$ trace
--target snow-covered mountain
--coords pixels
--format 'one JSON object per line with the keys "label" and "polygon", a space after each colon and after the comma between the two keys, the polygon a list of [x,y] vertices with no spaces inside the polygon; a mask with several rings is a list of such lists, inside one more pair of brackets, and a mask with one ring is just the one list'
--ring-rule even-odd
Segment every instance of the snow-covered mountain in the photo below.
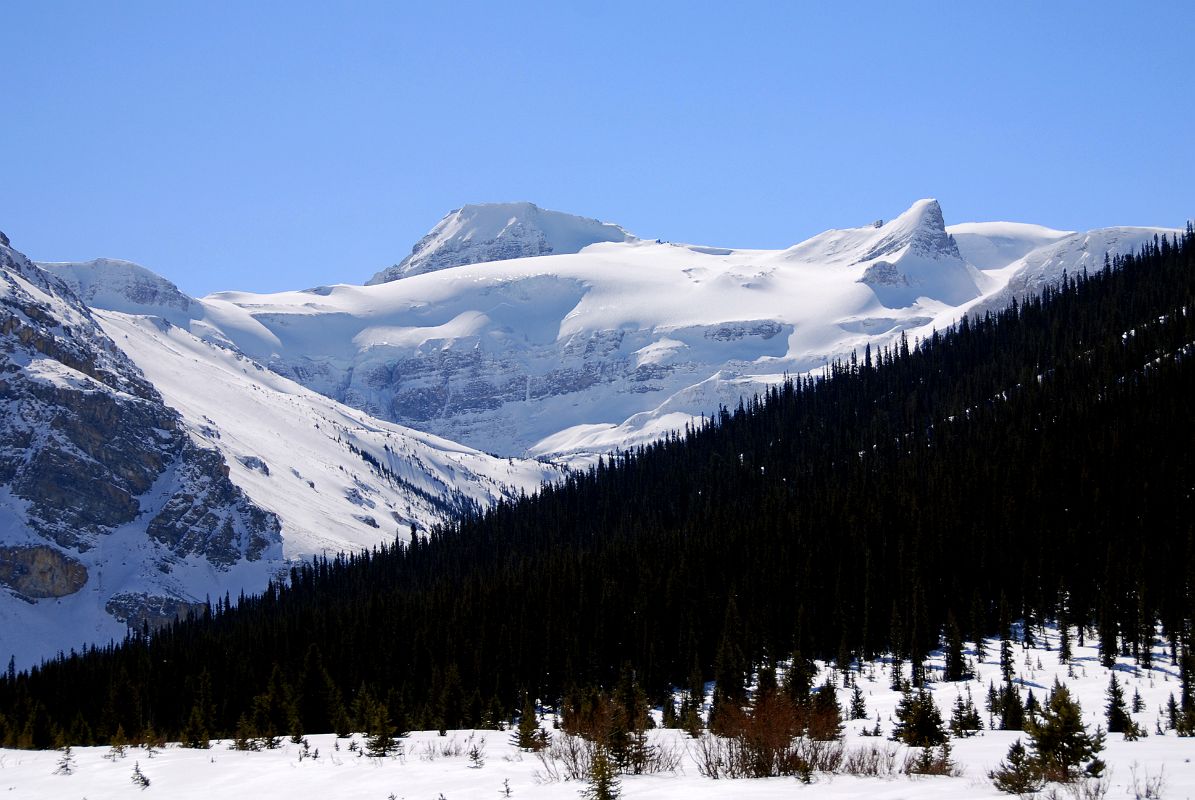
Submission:
{"label": "snow-covered mountain", "polygon": [[542,209],[528,202],[466,205],[449,213],[413,247],[411,254],[397,264],[375,274],[367,284],[372,285],[388,282],[405,277],[455,266],[544,255],[577,253],[587,246],[602,242],[628,242],[636,239],[619,226],[588,218]]}
{"label": "snow-covered mountain", "polygon": [[[201,608],[207,597],[259,591],[293,559],[358,549],[395,541],[460,511],[533,489],[558,472],[547,464],[500,459],[377,419],[307,389],[218,344],[204,342],[169,320],[192,323],[204,308],[159,276],[127,262],[103,261],[54,266],[61,279],[31,263],[0,238],[0,448],[0,652],[25,664],[60,650],[123,635],[127,625],[155,624]],[[91,311],[80,299],[134,312]]]}
{"label": "snow-covered mountain", "polygon": [[[955,322],[961,315],[1034,291],[1067,271],[1102,265],[1104,253],[1133,251],[1163,229],[1120,228],[1078,233],[1012,223],[971,223],[947,227],[938,202],[923,199],[889,222],[829,231],[780,251],[717,248],[637,239],[610,225],[616,242],[578,236],[601,223],[523,206],[468,206],[447,216],[402,265],[407,277],[372,286],[343,285],[269,294],[222,292],[197,301],[177,319],[200,339],[222,343],[321,394],[374,415],[505,456],[535,455],[583,461],[593,453],[645,441],[795,373],[813,370],[857,347],[888,345],[903,332],[914,338]],[[489,247],[513,230],[555,231],[556,220],[570,233],[547,236],[552,256]],[[47,264],[60,275],[73,268]]]}
{"label": "snow-covered mountain", "polygon": [[152,384],[102,330],[89,309],[62,283],[9,247],[0,245],[0,557],[0,652],[51,654],[55,648],[121,632],[125,622],[151,621],[185,611],[202,598],[203,587],[258,585],[281,555],[280,524],[275,515],[255,504],[230,479],[222,454],[195,442]]}
{"label": "snow-covered mountain", "polygon": [[969,223],[947,227],[938,203],[923,199],[889,222],[826,232],[782,251],[731,249],[636,239],[618,227],[522,205],[468,206],[447,216],[399,267],[403,278],[371,286],[342,285],[270,294],[226,292],[195,300],[142,266],[115,260],[34,265],[0,239],[0,401],[4,406],[0,475],[0,647],[28,660],[60,648],[121,634],[125,620],[169,619],[213,594],[258,589],[292,559],[393,541],[461,509],[527,491],[560,473],[555,467],[517,457],[533,455],[583,463],[595,453],[646,441],[796,373],[815,369],[855,348],[889,345],[903,332],[913,338],[1034,291],[1069,271],[1101,266],[1106,252],[1129,252],[1167,229],[1117,228],[1075,233],[1015,223]]}

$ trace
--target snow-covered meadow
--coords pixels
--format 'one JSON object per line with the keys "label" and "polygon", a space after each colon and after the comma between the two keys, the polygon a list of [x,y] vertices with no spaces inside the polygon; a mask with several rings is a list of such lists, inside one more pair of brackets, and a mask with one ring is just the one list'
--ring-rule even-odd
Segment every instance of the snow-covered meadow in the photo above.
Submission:
{"label": "snow-covered meadow", "polygon": [[[151,751],[130,747],[120,756],[107,747],[72,748],[69,774],[63,774],[64,752],[0,750],[0,793],[11,798],[118,798],[153,796],[185,799],[214,797],[295,800],[310,798],[350,798],[444,800],[511,797],[550,800],[578,797],[586,783],[551,779],[554,770],[539,755],[518,750],[511,742],[512,731],[413,732],[403,740],[403,755],[379,758],[364,756],[362,736],[338,740],[331,734],[311,734],[304,745],[284,740],[276,750],[232,751],[227,741],[216,741],[208,751],[168,746]],[[884,662],[866,665],[854,675],[866,699],[870,719],[846,722],[845,752],[876,747],[891,755],[892,774],[876,777],[816,773],[808,786],[793,778],[714,780],[700,775],[696,742],[680,731],[656,729],[649,733],[650,742],[678,755],[675,771],[620,778],[623,798],[776,798],[798,796],[834,798],[1003,798],[986,777],[1022,733],[990,730],[990,718],[983,709],[989,682],[1000,682],[999,641],[988,641],[988,659],[978,665],[977,678],[961,683],[932,682],[931,688],[946,720],[957,695],[970,691],[984,718],[985,730],[970,738],[951,739],[952,757],[961,774],[954,777],[907,776],[900,772],[909,749],[888,740],[865,735],[879,715],[886,738],[900,694],[890,689],[890,671]],[[1145,709],[1131,716],[1149,735],[1133,742],[1109,733],[1101,756],[1108,766],[1103,789],[1107,798],[1140,797],[1186,798],[1195,796],[1195,739],[1180,738],[1166,728],[1165,706],[1171,694],[1179,695],[1178,672],[1159,639],[1152,668],[1144,671],[1122,657],[1115,668],[1128,702],[1139,692]],[[1088,729],[1105,724],[1105,694],[1111,672],[1100,665],[1093,642],[1075,648],[1071,668],[1057,663],[1057,630],[1048,630],[1033,649],[1014,644],[1019,686],[1044,701],[1056,677],[1067,685],[1081,704]],[[1050,785],[1041,796],[1071,797],[1070,788]],[[133,781],[135,766],[150,782],[144,789]],[[931,663],[931,673],[940,673],[943,658],[938,653]],[[851,690],[839,688],[840,702],[846,708]],[[543,724],[553,727],[550,714]]]}

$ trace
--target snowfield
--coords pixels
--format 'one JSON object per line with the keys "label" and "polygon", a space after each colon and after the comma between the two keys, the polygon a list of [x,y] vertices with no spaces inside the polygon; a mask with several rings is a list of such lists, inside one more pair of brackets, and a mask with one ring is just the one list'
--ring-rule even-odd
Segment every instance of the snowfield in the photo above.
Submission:
{"label": "snowfield", "polygon": [[[115,261],[44,265],[100,309],[163,317],[204,340],[231,348],[321,394],[384,419],[503,456],[532,456],[585,464],[597,454],[649,441],[778,382],[784,375],[815,371],[837,356],[892,344],[902,333],[913,339],[956,322],[962,314],[1001,306],[1073,271],[1102,266],[1105,252],[1128,253],[1168,228],[1116,228],[1074,233],[1019,223],[993,222],[947,226],[938,202],[926,199],[889,221],[825,232],[784,250],[731,249],[636,238],[617,226],[520,203],[471,205],[450,213],[399,264],[374,276],[369,286],[342,284],[268,294],[226,291],[193,301],[163,279],[154,287],[147,271]],[[149,374],[153,355],[144,350],[137,362]]]}
{"label": "snowfield", "polygon": [[158,318],[110,312],[96,312],[101,325],[117,345],[139,365],[170,406],[180,412],[193,438],[224,453],[234,482],[259,505],[279,515],[285,560],[356,551],[408,538],[412,526],[423,532],[469,502],[485,508],[501,498],[513,498],[561,475],[557,468],[537,461],[497,458],[447,440],[373,418],[310,390],[227,348],[216,346]]}
{"label": "snowfield", "polygon": [[[551,772],[536,754],[519,751],[510,744],[510,731],[415,732],[403,740],[404,755],[376,760],[359,754],[362,736],[338,740],[331,734],[309,734],[306,747],[284,740],[279,749],[254,752],[231,751],[227,742],[214,742],[210,750],[187,750],[172,744],[151,754],[142,748],[129,748],[121,758],[104,747],[71,749],[72,774],[57,774],[63,752],[0,750],[0,791],[9,797],[35,800],[84,796],[90,800],[151,796],[187,799],[216,797],[294,800],[329,798],[488,800],[506,796],[547,800],[575,800],[586,783],[545,780]],[[649,735],[652,743],[681,755],[675,772],[621,777],[622,796],[631,800],[658,798],[833,798],[1009,798],[995,789],[986,777],[1016,739],[1029,740],[1020,732],[984,730],[972,738],[951,739],[952,757],[962,772],[958,777],[914,777],[899,773],[909,748],[861,733],[874,725],[877,712],[888,735],[899,694],[890,690],[887,665],[874,663],[855,671],[872,719],[848,722],[844,745],[847,751],[876,746],[893,754],[894,775],[861,778],[845,774],[815,774],[811,786],[790,778],[712,780],[699,774],[693,740],[677,730],[653,730]],[[1163,709],[1171,693],[1179,692],[1177,672],[1159,641],[1152,670],[1144,671],[1122,658],[1115,668],[1128,702],[1139,691],[1146,709],[1132,716],[1150,735],[1134,742],[1109,733],[1102,757],[1107,764],[1106,798],[1143,798],[1149,781],[1160,781],[1160,798],[1195,797],[1195,740],[1157,734],[1156,725],[1166,726]],[[1057,662],[1057,652],[1044,645],[1026,650],[1014,643],[1020,689],[1044,700],[1055,678],[1061,679],[1081,703],[1088,728],[1104,723],[1104,693],[1111,673],[1100,665],[1095,647],[1074,647],[1073,677]],[[998,640],[987,641],[989,659],[978,666],[977,678],[967,682],[930,684],[945,719],[957,695],[969,689],[988,726],[983,707],[989,680],[999,683]],[[131,782],[134,764],[151,782],[143,791]],[[1055,789],[1061,798],[1073,797],[1068,788],[1050,784],[1041,796]],[[481,765],[467,755],[475,745],[482,752]],[[931,662],[931,672],[941,673],[941,652]],[[1046,642],[1057,646],[1057,630],[1048,630]],[[839,688],[840,704],[846,705],[850,690]]]}

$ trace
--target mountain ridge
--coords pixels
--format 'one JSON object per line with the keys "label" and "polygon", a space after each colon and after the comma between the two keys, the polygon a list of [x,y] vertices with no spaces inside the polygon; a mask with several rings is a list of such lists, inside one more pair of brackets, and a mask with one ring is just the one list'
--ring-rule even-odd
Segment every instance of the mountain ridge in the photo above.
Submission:
{"label": "mountain ridge", "polygon": [[561,212],[543,209],[530,202],[469,204],[452,210],[413,246],[411,253],[400,262],[375,274],[366,285],[374,285],[436,270],[470,264],[544,255],[576,253],[590,244],[632,241],[636,238],[617,225]]}
{"label": "mountain ridge", "polygon": [[925,198],[886,223],[826,231],[783,250],[732,249],[638,239],[589,245],[579,251],[446,267],[371,286],[339,285],[268,294],[226,291],[196,301],[202,313],[185,325],[196,336],[234,349],[309,388],[368,413],[498,454],[588,460],[595,454],[644,442],[780,381],[783,375],[817,370],[835,356],[948,327],[962,316],[1058,280],[1063,272],[1102,264],[1104,242],[1113,254],[1130,252],[1166,229],[1134,228],[1068,233],[1013,223],[970,223],[947,227],[940,203]]}

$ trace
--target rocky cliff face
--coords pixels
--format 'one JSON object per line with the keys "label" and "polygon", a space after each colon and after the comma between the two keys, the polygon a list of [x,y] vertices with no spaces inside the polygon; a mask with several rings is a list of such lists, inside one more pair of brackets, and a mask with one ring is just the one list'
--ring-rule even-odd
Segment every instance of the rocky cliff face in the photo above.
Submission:
{"label": "rocky cliff face", "polygon": [[[109,578],[93,589],[101,603],[120,590],[150,586],[158,597],[188,601],[188,580],[167,578],[178,564],[215,572],[268,557],[279,541],[278,519],[254,506],[228,479],[228,467],[218,453],[198,447],[181,426],[179,416],[101,329],[88,309],[65,283],[29,262],[24,256],[5,244],[0,245],[0,586],[28,601],[79,593],[106,566]],[[117,560],[124,569],[119,582],[112,578]],[[20,634],[10,626],[4,638]]]}
{"label": "rocky cliff face", "polygon": [[21,547],[0,547],[0,584],[23,597],[34,599],[63,597],[79,591],[86,583],[88,575],[85,565],[51,546],[33,545]]}

